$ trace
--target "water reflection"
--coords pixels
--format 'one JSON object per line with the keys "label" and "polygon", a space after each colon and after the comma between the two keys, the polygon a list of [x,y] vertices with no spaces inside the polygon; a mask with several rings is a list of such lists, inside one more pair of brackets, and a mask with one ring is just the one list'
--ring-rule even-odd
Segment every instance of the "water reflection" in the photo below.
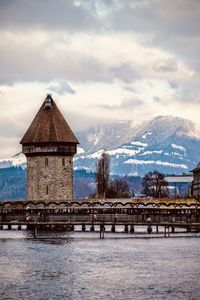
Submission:
{"label": "water reflection", "polygon": [[9,238],[5,238],[4,232],[0,232],[0,277],[1,282],[0,299],[81,299],[160,299],[200,299],[199,279],[200,271],[200,264],[199,260],[200,254],[199,237],[166,238],[124,238],[128,236],[121,233],[122,239],[117,234],[103,240],[98,239],[98,233],[63,233],[60,239],[51,236],[37,240],[26,239],[26,232],[19,232],[9,232]]}

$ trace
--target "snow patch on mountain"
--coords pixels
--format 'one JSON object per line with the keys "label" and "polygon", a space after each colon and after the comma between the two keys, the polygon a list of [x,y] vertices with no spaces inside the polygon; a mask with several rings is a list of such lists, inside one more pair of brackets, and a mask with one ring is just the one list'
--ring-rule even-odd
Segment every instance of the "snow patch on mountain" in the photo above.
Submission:
{"label": "snow patch on mountain", "polygon": [[173,143],[172,142],[171,146],[173,149],[177,149],[182,151],[185,152],[186,152],[186,151],[185,147],[181,146],[182,145],[177,145]]}
{"label": "snow patch on mountain", "polygon": [[6,168],[19,166],[23,168],[27,167],[26,166],[26,159],[25,155],[20,152],[20,153],[17,154],[10,158],[4,159],[0,159],[0,168]]}
{"label": "snow patch on mountain", "polygon": [[149,145],[147,143],[143,143],[139,141],[135,141],[131,142],[131,144],[137,146],[142,147],[146,147]]}
{"label": "snow patch on mountain", "polygon": [[142,135],[143,140],[144,139],[148,138],[146,137],[153,134],[152,133],[151,131],[150,131],[147,132]]}
{"label": "snow patch on mountain", "polygon": [[161,161],[156,161],[147,160],[149,161],[144,160],[130,159],[126,161],[125,160],[124,164],[132,164],[143,165],[150,164],[154,165],[169,166],[175,168],[189,169],[188,168],[186,165],[182,164],[174,164],[169,162]]}
{"label": "snow patch on mountain", "polygon": [[142,156],[143,156],[155,154],[159,154],[163,153],[163,150],[155,150],[151,151],[146,151],[139,155]]}
{"label": "snow patch on mountain", "polygon": [[79,147],[77,147],[77,153],[78,155],[81,154],[85,153],[85,150],[83,148]]}

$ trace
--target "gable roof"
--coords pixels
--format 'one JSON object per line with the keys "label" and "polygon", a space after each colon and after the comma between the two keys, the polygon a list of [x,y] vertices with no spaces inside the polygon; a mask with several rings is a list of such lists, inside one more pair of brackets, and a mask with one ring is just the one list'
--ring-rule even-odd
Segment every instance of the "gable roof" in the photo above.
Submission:
{"label": "gable roof", "polygon": [[24,136],[20,142],[21,144],[48,143],[61,143],[59,142],[68,143],[72,143],[77,144],[79,143],[60,111],[51,96],[52,95],[47,95],[47,96],[41,107],[35,117],[27,131]]}

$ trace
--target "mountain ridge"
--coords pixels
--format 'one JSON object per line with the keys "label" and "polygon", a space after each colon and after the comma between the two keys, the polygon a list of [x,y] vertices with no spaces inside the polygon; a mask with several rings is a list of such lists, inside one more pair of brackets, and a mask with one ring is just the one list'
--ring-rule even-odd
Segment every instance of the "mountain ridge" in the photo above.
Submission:
{"label": "mountain ridge", "polygon": [[[137,175],[142,176],[148,172],[156,169],[161,172],[167,174],[178,174],[187,173],[196,166],[200,159],[200,124],[194,122],[187,119],[171,116],[158,116],[154,118],[140,123],[133,121],[121,121],[105,125],[97,126],[77,133],[76,135],[80,143],[77,154],[74,159],[74,166],[76,170],[82,169],[94,171],[96,168],[96,163],[102,152],[106,150],[110,156],[111,162],[111,173],[121,175]],[[24,167],[26,162],[25,158],[21,153],[9,159],[0,160],[0,168],[20,165]]]}

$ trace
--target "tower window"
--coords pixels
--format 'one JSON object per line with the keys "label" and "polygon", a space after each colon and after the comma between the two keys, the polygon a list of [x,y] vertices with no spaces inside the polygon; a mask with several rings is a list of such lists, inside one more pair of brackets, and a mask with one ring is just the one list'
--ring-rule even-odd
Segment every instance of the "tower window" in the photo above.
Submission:
{"label": "tower window", "polygon": [[45,158],[45,165],[47,168],[48,164],[48,158]]}
{"label": "tower window", "polygon": [[65,167],[65,158],[62,158],[62,166]]}
{"label": "tower window", "polygon": [[48,184],[46,187],[46,194],[47,196],[49,192],[48,188]]}

